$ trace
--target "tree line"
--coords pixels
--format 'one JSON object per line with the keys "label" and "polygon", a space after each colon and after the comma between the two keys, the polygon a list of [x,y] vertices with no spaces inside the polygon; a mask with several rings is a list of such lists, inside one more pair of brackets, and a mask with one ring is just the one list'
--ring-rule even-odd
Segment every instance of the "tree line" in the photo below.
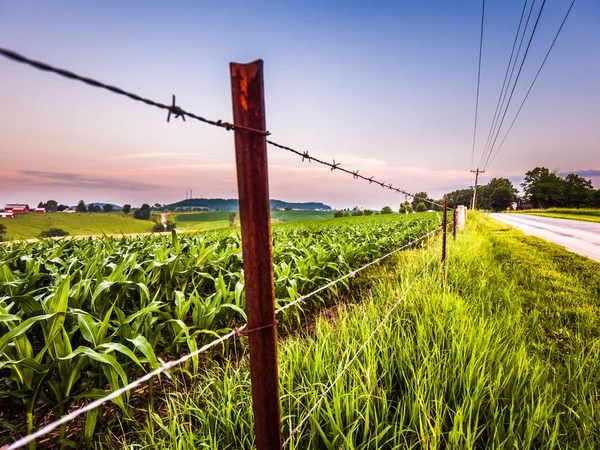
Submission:
{"label": "tree line", "polygon": [[[600,189],[595,189],[591,181],[573,173],[567,174],[564,178],[559,176],[556,171],[551,171],[544,167],[537,167],[526,172],[524,180],[520,185],[523,189],[523,195],[520,196],[510,180],[506,178],[493,178],[486,185],[477,185],[477,209],[503,210],[511,206],[514,201],[522,208],[542,208],[557,207],[580,208],[587,207],[600,208]],[[444,199],[448,201],[448,206],[461,205],[470,206],[473,196],[473,187],[456,190],[444,195]]]}
{"label": "tree line", "polygon": [[[114,211],[113,205],[109,203],[106,203],[101,206],[96,203],[91,203],[87,205],[84,200],[80,200],[74,209],[78,213],[93,213],[104,212],[109,213]],[[40,201],[37,208],[43,208],[49,212],[61,212],[71,208],[65,204],[60,204],[55,200],[52,199],[45,202]],[[145,203],[138,208],[133,209],[133,217],[142,220],[149,220],[151,216],[151,208],[149,204]],[[132,210],[132,206],[129,204],[124,204],[121,211],[125,214],[129,214]],[[155,204],[155,208],[160,206],[159,204]]]}

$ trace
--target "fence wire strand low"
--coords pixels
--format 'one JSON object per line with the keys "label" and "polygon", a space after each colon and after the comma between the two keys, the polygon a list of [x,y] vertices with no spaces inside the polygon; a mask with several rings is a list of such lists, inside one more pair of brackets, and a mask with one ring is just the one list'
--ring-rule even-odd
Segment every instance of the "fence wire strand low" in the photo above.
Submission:
{"label": "fence wire strand low", "polygon": [[316,410],[321,403],[341,378],[350,368],[353,363],[366,347],[366,346],[377,333],[377,332],[389,318],[393,312],[406,296],[422,275],[429,267],[436,255],[434,254],[402,294],[392,306],[353,356],[340,372],[330,385],[321,394],[315,403],[307,413],[290,433],[286,440],[284,441],[283,446],[284,447],[291,442],[291,441],[301,428]]}

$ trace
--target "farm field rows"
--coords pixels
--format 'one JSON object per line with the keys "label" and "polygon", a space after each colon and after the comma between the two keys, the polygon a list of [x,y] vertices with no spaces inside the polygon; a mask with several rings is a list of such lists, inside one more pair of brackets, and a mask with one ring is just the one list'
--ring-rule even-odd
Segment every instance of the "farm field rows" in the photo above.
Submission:
{"label": "farm field rows", "polygon": [[[193,350],[245,321],[242,263],[239,229],[195,234],[149,236],[62,241],[46,240],[33,243],[18,243],[0,248],[0,378],[2,382],[0,416],[5,443],[9,435],[35,429],[45,417],[60,417],[83,399],[96,398],[122,386],[134,377],[159,366],[159,358],[169,360]],[[437,214],[417,214],[406,217],[397,215],[337,219],[333,221],[280,224],[273,228],[276,306],[281,306],[382,255],[422,236],[439,226],[440,218]],[[282,327],[290,329],[307,313],[325,304],[329,297],[349,286],[347,279],[340,288],[311,299],[311,304],[289,308],[279,317]],[[93,412],[88,414],[85,428],[75,437],[67,433],[67,426],[61,429],[60,438],[68,436],[78,442],[91,443],[99,416]],[[183,370],[189,374],[198,374],[206,361],[195,358]],[[125,418],[133,411],[125,396],[114,401]],[[228,354],[227,344],[222,350]]]}
{"label": "farm field rows", "polygon": [[[347,301],[321,315],[308,333],[284,339],[279,348],[279,368],[283,437],[293,436],[285,449],[357,449],[438,448],[477,449],[600,448],[600,264],[472,212],[467,229],[450,242],[448,265],[440,267],[438,246],[400,253],[392,262],[373,269],[359,291],[348,294]],[[215,364],[195,378],[192,385],[168,389],[154,406],[149,407],[133,429],[116,430],[106,442],[119,447],[138,445],[149,448],[253,448],[253,423],[247,354],[238,362]],[[341,371],[429,261],[433,261],[346,373]],[[293,432],[330,383],[341,374],[341,378],[301,428]]]}

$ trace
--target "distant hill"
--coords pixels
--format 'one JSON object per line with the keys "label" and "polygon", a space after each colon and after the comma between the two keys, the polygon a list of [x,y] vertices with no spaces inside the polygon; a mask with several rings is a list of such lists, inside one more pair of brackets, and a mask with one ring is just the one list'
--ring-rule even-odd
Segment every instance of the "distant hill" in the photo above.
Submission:
{"label": "distant hill", "polygon": [[[196,198],[183,200],[178,202],[166,205],[166,209],[174,209],[178,208],[187,209],[197,208],[214,211],[218,210],[223,211],[237,211],[239,208],[239,203],[238,199],[230,199],[214,198],[210,199],[206,198]],[[295,203],[272,199],[270,201],[271,208],[290,208],[296,210],[331,210],[331,207],[320,202],[313,202]]]}

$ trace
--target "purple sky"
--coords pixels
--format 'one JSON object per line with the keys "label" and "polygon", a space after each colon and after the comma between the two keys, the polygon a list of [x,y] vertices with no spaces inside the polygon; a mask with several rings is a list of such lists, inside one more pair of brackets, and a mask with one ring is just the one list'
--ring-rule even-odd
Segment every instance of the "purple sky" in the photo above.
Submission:
{"label": "purple sky", "polygon": [[[123,88],[167,104],[174,93],[183,108],[211,119],[232,120],[228,62],[245,62],[260,58],[264,59],[267,121],[273,140],[329,160],[341,161],[343,166],[413,192],[424,190],[436,198],[445,192],[472,184],[470,170],[481,1],[329,1],[289,2],[251,1],[101,2],[0,0],[0,46]],[[72,205],[80,199],[121,204],[168,203],[180,200],[191,187],[196,197],[237,197],[232,133],[189,120],[166,122],[166,113],[118,96],[0,58],[0,206],[8,202],[37,202],[51,198]],[[600,189],[600,85],[600,3],[594,0],[578,0],[542,73],[505,144],[482,180],[495,176],[517,178],[538,165],[565,172],[581,172]],[[398,205],[404,197],[301,160],[282,150],[269,147],[270,197],[291,201],[322,201],[335,207]],[[482,153],[524,0],[489,0],[486,9],[476,161]],[[547,2],[507,119],[512,119],[571,1],[555,0]]]}

